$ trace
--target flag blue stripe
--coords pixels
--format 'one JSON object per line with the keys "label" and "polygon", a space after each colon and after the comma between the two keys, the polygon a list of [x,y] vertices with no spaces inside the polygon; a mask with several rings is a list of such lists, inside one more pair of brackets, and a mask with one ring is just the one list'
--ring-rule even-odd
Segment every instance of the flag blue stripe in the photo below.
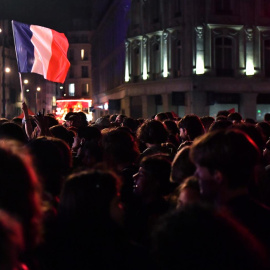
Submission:
{"label": "flag blue stripe", "polygon": [[34,62],[34,47],[31,41],[32,36],[33,34],[31,30],[30,29],[30,25],[25,24],[16,22],[17,21],[13,21],[13,30],[14,34],[16,51],[17,55],[18,68],[19,72],[23,73],[27,73],[32,71],[32,67]]}

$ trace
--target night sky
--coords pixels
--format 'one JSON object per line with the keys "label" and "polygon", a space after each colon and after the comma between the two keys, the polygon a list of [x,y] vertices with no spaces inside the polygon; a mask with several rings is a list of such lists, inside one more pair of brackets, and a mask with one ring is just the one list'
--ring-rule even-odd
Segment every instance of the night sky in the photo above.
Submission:
{"label": "night sky", "polygon": [[34,0],[1,0],[0,15],[0,19],[5,19],[14,20],[29,24],[34,24],[55,29],[55,30],[64,32],[70,30],[72,19],[75,18],[85,18],[89,20],[92,28],[95,28],[103,11],[108,5],[110,1],[104,0]]}

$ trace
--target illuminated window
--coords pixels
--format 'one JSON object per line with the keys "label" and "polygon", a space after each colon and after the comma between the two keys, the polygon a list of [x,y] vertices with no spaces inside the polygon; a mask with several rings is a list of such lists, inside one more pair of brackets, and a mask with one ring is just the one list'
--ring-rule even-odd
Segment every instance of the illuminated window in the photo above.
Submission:
{"label": "illuminated window", "polygon": [[216,75],[219,76],[233,76],[233,41],[231,38],[225,37],[219,37],[215,39],[215,61]]}
{"label": "illuminated window", "polygon": [[75,96],[75,85],[76,84],[73,83],[69,84],[69,96]]}
{"label": "illuminated window", "polygon": [[89,95],[89,84],[85,83],[87,84],[83,84],[82,87],[82,95],[85,96]]}
{"label": "illuminated window", "polygon": [[88,60],[88,58],[87,51],[83,49],[81,49],[81,60]]}
{"label": "illuminated window", "polygon": [[270,77],[270,40],[265,40],[264,43],[264,67],[265,75],[266,77]]}

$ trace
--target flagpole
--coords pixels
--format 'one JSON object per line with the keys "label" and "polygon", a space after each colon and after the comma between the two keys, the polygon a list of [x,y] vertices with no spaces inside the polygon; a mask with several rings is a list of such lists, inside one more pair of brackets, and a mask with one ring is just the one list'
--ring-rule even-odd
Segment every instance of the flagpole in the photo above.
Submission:
{"label": "flagpole", "polygon": [[[24,102],[24,91],[22,81],[21,72],[18,72],[19,76],[20,85],[21,91],[21,101]],[[14,33],[13,20],[11,22],[12,25],[13,37],[15,47],[16,49],[16,42]],[[18,63],[17,50],[15,49],[16,58],[17,60],[17,65]],[[19,68],[19,65],[18,66]]]}
{"label": "flagpole", "polygon": [[19,78],[21,90],[21,101],[24,102],[24,91],[23,86],[21,73],[19,71]]}

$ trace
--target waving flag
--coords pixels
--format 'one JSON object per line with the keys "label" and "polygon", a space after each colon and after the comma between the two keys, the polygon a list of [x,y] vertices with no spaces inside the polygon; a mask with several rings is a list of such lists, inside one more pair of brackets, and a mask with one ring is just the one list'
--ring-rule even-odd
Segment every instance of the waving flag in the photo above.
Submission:
{"label": "waving flag", "polygon": [[34,25],[29,25],[22,23],[12,21],[13,32],[19,73],[36,73],[42,75],[46,79],[55,82],[63,83],[66,77],[70,64],[67,58],[68,41],[65,35],[54,30],[40,26]]}

